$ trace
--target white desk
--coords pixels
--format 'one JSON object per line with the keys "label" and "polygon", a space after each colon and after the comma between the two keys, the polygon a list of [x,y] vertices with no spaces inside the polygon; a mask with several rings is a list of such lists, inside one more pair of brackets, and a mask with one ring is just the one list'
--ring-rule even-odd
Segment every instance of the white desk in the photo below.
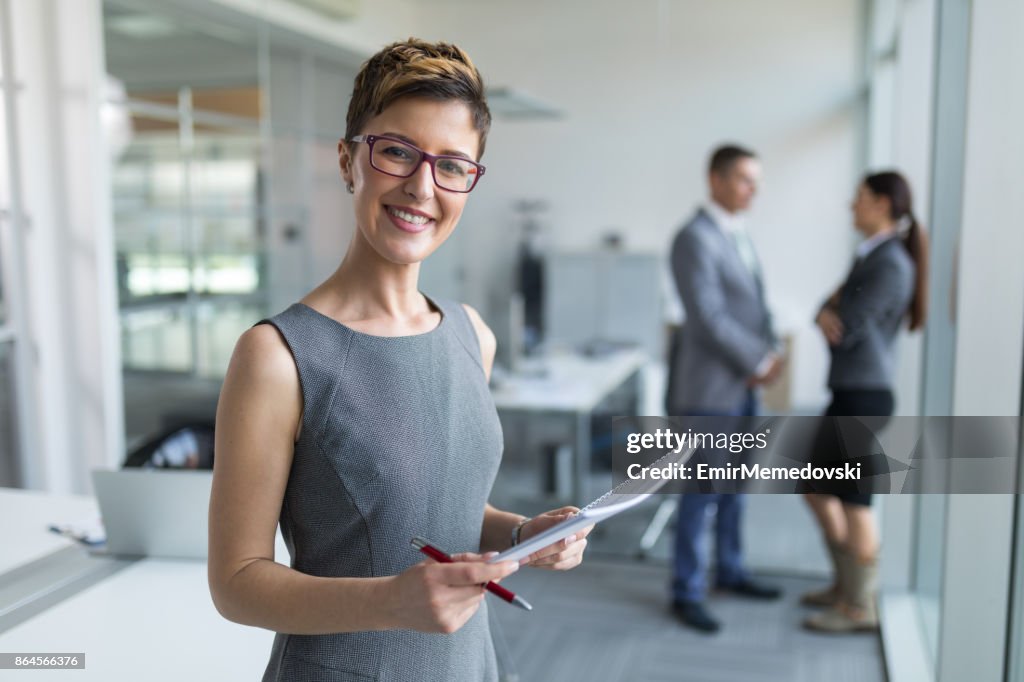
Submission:
{"label": "white desk", "polygon": [[[628,381],[639,381],[641,371],[646,361],[646,356],[639,350],[628,350],[602,356],[588,357],[574,354],[556,355],[544,358],[538,368],[543,370],[542,374],[526,373],[505,375],[492,389],[495,405],[500,412],[518,412],[552,414],[561,414],[574,420],[572,495],[574,504],[581,505],[589,502],[587,485],[591,456],[590,422],[592,411],[613,392]],[[640,389],[638,384],[636,391],[639,398]]]}
{"label": "white desk", "polygon": [[269,657],[274,633],[229,622],[217,613],[209,595],[205,562],[146,559],[135,564],[0,635],[0,652],[85,653],[85,670],[0,670],[2,680],[52,681],[83,680],[109,682],[145,680],[149,682],[180,682],[184,680],[260,680]]}
{"label": "white desk", "polygon": [[75,542],[47,530],[49,524],[78,521],[99,516],[96,499],[85,496],[56,496],[38,492],[0,488],[0,518],[5,519],[4,541],[0,545],[0,575],[57,551],[72,546],[77,546]]}
{"label": "white desk", "polygon": [[[0,489],[0,507],[14,540],[3,545],[0,585],[11,582],[13,576],[23,578],[28,564],[47,567],[58,570],[64,565],[75,571],[91,561],[102,570],[93,573],[99,580],[5,631],[0,632],[0,653],[85,653],[85,670],[1,670],[1,680],[87,680],[96,682],[210,680],[260,680],[270,653],[274,633],[229,622],[217,613],[209,593],[205,561],[143,559],[128,565],[113,559],[88,556],[84,548],[45,529],[48,523],[86,518],[97,511],[93,498]],[[286,562],[289,556],[278,533],[276,560]],[[103,566],[113,566],[114,574],[104,573]],[[77,563],[66,561],[75,558],[75,549],[80,552]]]}

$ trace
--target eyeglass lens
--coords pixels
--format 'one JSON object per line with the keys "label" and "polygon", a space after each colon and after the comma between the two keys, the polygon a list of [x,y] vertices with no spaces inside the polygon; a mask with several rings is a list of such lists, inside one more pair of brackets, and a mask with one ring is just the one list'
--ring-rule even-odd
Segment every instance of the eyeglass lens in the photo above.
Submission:
{"label": "eyeglass lens", "polygon": [[[370,160],[372,165],[380,171],[400,177],[406,177],[413,174],[422,162],[422,155],[417,149],[397,141],[378,138],[373,146]],[[439,187],[454,191],[465,192],[472,188],[476,180],[478,171],[477,166],[470,161],[451,157],[437,158],[433,164],[434,179]]]}

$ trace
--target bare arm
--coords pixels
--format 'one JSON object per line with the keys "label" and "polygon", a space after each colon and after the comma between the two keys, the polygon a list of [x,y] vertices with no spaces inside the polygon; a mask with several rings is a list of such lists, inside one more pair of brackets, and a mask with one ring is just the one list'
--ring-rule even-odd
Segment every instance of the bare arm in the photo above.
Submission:
{"label": "bare arm", "polygon": [[210,506],[208,577],[213,600],[220,613],[230,620],[282,632],[311,634],[387,627],[392,624],[369,606],[382,581],[320,578],[306,575],[274,562],[275,532],[292,459],[294,438],[299,429],[302,401],[297,372],[288,350],[275,328],[263,324],[247,331],[238,342],[221,392],[216,423],[215,466]]}
{"label": "bare arm", "polygon": [[[510,544],[512,530],[518,523],[526,518],[521,515],[500,510],[487,503],[485,510],[480,543],[480,552],[502,551],[508,548]],[[481,348],[481,357],[486,379],[489,381],[496,352],[496,338],[492,331],[486,324],[476,310],[468,305],[462,304],[473,325]]]}
{"label": "bare arm", "polygon": [[473,325],[475,331],[480,345],[481,357],[486,379],[489,382],[496,352],[496,338],[493,332],[486,324],[476,310],[467,304],[462,304]]}
{"label": "bare arm", "polygon": [[478,583],[508,574],[509,567],[503,564],[492,577],[471,557],[457,564],[420,563],[400,575],[377,578],[331,578],[311,576],[274,562],[275,532],[292,461],[294,442],[301,421],[302,401],[298,375],[289,351],[275,329],[265,324],[246,331],[235,349],[218,404],[215,470],[210,504],[208,581],[215,606],[229,620],[281,632],[311,634],[406,628],[447,632],[456,630],[474,613],[483,594]]}
{"label": "bare arm", "polygon": [[[529,520],[525,516],[501,510],[487,503],[485,508],[480,541],[480,552],[501,551],[510,548],[513,529],[523,521],[527,521],[521,531],[521,538],[525,539],[569,517],[579,509],[572,507],[567,507],[547,512]],[[574,567],[582,561],[582,555],[587,543],[586,538],[593,526],[589,526],[575,536],[539,551],[529,558],[529,565],[564,570]],[[489,381],[496,350],[496,340],[494,334],[472,307],[462,304],[472,322],[481,346],[482,362],[486,377]]]}

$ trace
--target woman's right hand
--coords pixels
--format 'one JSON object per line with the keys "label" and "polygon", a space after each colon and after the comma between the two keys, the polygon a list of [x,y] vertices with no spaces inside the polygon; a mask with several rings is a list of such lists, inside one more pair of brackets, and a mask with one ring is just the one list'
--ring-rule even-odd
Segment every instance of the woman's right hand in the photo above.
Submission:
{"label": "woman's right hand", "polygon": [[826,307],[821,309],[816,319],[816,323],[821,329],[827,341],[830,346],[837,346],[842,340],[844,331],[844,327],[840,318],[837,313],[830,308]]}
{"label": "woman's right hand", "polygon": [[400,627],[426,632],[451,634],[460,629],[476,612],[485,594],[484,584],[490,581],[498,581],[519,569],[519,562],[486,563],[495,553],[484,555],[465,553],[452,556],[453,563],[439,563],[428,559],[413,566],[394,577],[390,591],[392,608]]}

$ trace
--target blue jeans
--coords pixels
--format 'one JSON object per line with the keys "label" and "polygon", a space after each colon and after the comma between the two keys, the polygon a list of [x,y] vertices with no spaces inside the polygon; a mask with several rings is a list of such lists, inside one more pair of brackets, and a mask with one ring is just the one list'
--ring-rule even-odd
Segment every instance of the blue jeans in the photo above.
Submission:
{"label": "blue jeans", "polygon": [[[706,559],[702,556],[701,545],[708,507],[712,505],[717,507],[715,525],[715,546],[717,565],[716,583],[720,585],[732,585],[746,580],[748,575],[742,565],[741,540],[740,535],[745,498],[743,494],[688,493],[680,495],[677,517],[674,571],[672,588],[675,601],[703,602],[706,591]],[[751,390],[742,404],[733,411],[691,411],[684,416],[754,416],[757,412],[757,403],[755,395]]]}

